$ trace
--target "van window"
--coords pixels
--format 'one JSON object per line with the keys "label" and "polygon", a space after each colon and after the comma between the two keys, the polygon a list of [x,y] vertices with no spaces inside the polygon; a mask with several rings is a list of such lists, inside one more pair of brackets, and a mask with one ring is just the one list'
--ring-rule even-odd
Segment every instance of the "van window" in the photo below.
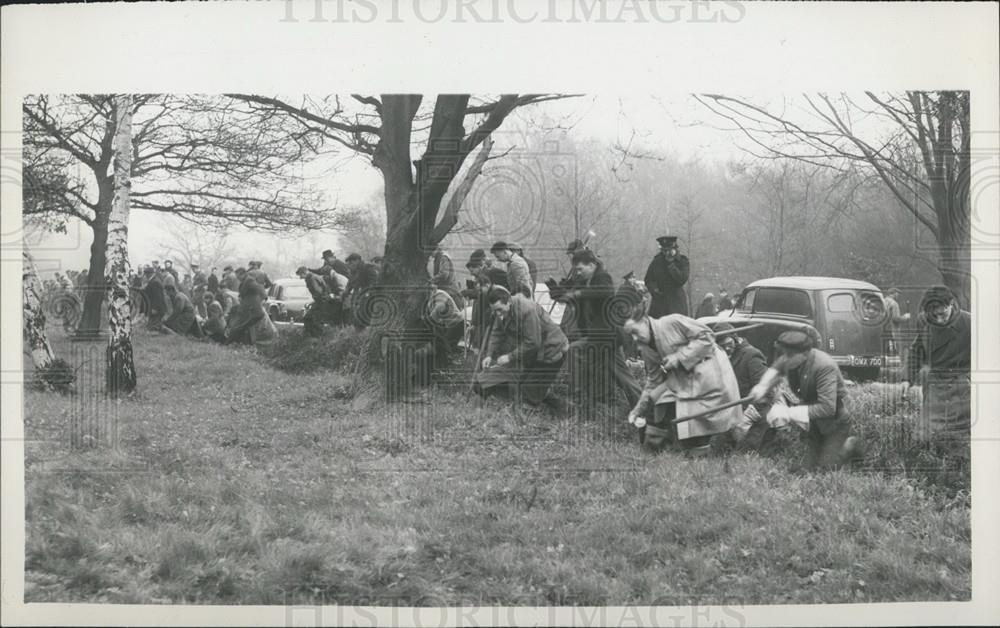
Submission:
{"label": "van window", "polygon": [[862,318],[865,322],[872,323],[877,323],[882,321],[885,317],[886,313],[886,309],[881,295],[869,292],[861,293],[862,305]]}
{"label": "van window", "polygon": [[841,313],[852,312],[855,310],[854,303],[854,298],[852,294],[848,293],[837,293],[829,296],[827,300],[827,308],[830,313]]}
{"label": "van window", "polygon": [[753,310],[756,313],[763,312],[785,314],[797,316],[809,317],[813,314],[809,296],[805,291],[786,288],[758,288]]}
{"label": "van window", "polygon": [[737,307],[739,310],[748,312],[752,311],[755,297],[756,289],[752,289],[744,292],[739,299],[737,303]]}

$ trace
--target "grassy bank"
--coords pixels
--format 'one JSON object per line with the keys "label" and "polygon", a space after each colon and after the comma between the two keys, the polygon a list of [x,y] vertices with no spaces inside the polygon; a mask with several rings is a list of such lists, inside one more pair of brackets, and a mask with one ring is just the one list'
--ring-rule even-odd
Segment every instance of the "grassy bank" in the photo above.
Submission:
{"label": "grassy bank", "polygon": [[[745,454],[689,461],[670,453],[642,457],[621,417],[612,424],[592,418],[572,422],[547,410],[529,411],[492,401],[479,405],[456,389],[387,408],[372,396],[341,400],[349,379],[328,369],[294,373],[272,369],[253,351],[140,335],[136,340],[140,390],[134,399],[110,405],[84,392],[74,398],[28,391],[26,397],[27,601],[73,601],[282,604],[333,603],[422,605],[477,604],[534,605],[741,604],[970,599],[970,530],[968,501],[888,469],[811,475],[790,471],[789,459]],[[118,419],[120,450],[70,453],[65,435],[71,418],[83,411]],[[901,421],[911,407],[886,406],[888,420]],[[880,395],[877,388],[863,388],[856,395]]]}

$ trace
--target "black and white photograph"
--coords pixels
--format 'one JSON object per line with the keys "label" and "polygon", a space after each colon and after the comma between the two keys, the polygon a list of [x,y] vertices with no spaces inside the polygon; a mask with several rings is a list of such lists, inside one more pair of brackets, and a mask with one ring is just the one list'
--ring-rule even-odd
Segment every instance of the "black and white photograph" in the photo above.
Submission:
{"label": "black and white photograph", "polygon": [[[855,73],[824,77],[828,55],[795,28],[791,3],[697,2],[458,2],[151,3],[4,7],[3,167],[4,613],[16,624],[443,625],[805,625],[994,624],[1000,616],[989,582],[996,577],[997,457],[1000,123],[997,106],[997,6],[971,2],[940,28],[967,29],[966,44],[905,61],[899,53],[921,43],[915,31],[894,48],[884,20],[926,26],[945,6],[853,7],[838,3],[799,9],[818,32],[837,30],[850,44],[877,31],[886,66],[854,49]],[[697,49],[649,43],[678,32],[709,45],[741,32],[757,62]],[[787,36],[814,72],[771,57]],[[32,39],[51,18],[49,59],[33,61]],[[571,30],[580,56],[555,51]],[[187,28],[173,49],[156,43]],[[66,55],[89,41],[101,49]]]}

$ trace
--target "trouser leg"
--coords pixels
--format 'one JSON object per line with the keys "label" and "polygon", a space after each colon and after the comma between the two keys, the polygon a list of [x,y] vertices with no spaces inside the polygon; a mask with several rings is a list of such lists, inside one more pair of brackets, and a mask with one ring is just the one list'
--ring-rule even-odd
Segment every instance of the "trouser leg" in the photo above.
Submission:
{"label": "trouser leg", "polygon": [[526,367],[522,380],[522,396],[530,404],[537,405],[545,399],[563,364],[565,357],[561,357],[558,361],[550,363],[533,362],[530,366]]}
{"label": "trouser leg", "polygon": [[643,449],[653,452],[658,451],[674,440],[673,430],[671,422],[676,417],[676,403],[663,403],[654,406],[652,418],[643,429],[642,443]]}
{"label": "trouser leg", "polygon": [[639,399],[642,389],[626,363],[625,358],[624,351],[620,346],[615,348],[614,357],[613,370],[615,379],[622,388],[626,396],[630,406],[635,406]]}

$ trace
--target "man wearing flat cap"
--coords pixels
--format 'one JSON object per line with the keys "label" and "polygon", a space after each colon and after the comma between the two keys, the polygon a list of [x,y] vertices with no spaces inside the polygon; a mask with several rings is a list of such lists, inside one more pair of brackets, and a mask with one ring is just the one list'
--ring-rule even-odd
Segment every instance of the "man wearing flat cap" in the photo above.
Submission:
{"label": "man wearing flat cap", "polygon": [[644,280],[652,298],[649,315],[653,319],[672,314],[688,315],[688,305],[684,286],[688,279],[690,267],[688,258],[678,252],[677,236],[662,236],[656,239],[661,248],[648,267]]}
{"label": "man wearing flat cap", "polygon": [[961,309],[955,296],[946,286],[934,286],[927,290],[921,302],[918,334],[909,350],[904,382],[907,386],[920,384],[922,389],[921,435],[926,438],[933,438],[946,445],[955,445],[954,452],[967,456],[971,424],[971,314]]}
{"label": "man wearing flat cap", "polygon": [[775,344],[780,355],[749,394],[755,403],[763,402],[774,385],[783,377],[797,401],[791,405],[775,402],[766,413],[766,420],[771,427],[780,428],[793,424],[807,432],[808,452],[807,467],[835,468],[860,456],[860,443],[857,438],[850,435],[850,420],[847,405],[847,392],[844,379],[837,365],[827,353],[813,347],[812,337],[803,331],[787,331],[780,334]]}

